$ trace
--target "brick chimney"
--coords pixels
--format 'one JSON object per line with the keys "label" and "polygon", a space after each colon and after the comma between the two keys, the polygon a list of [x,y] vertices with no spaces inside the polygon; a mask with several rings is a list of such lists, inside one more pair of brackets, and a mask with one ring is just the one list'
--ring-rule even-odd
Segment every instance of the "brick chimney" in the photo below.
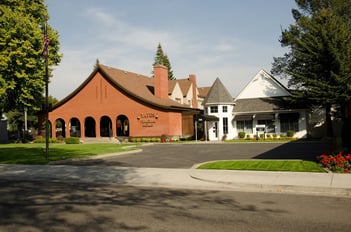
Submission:
{"label": "brick chimney", "polygon": [[154,67],[154,93],[156,97],[163,99],[168,99],[168,68],[162,65],[156,64]]}
{"label": "brick chimney", "polygon": [[197,88],[196,75],[194,74],[190,74],[189,77],[189,79],[192,83],[192,107],[194,108],[198,108],[197,93]]}

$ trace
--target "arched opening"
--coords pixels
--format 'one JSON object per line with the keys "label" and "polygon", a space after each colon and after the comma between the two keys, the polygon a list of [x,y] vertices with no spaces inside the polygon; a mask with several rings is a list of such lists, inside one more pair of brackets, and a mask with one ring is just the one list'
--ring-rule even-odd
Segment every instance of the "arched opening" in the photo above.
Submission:
{"label": "arched opening", "polygon": [[100,123],[100,136],[103,137],[112,137],[112,123],[111,119],[107,116],[103,116],[102,118],[101,116]]}
{"label": "arched opening", "polygon": [[70,121],[70,137],[80,137],[81,135],[80,127],[80,123],[79,119],[75,118],[72,118]]}
{"label": "arched opening", "polygon": [[66,131],[65,122],[62,118],[58,118],[60,119],[57,119],[55,123],[56,129],[56,138],[60,137],[61,136],[65,138],[66,136]]}
{"label": "arched opening", "polygon": [[85,129],[85,137],[96,137],[96,124],[95,119],[91,117],[87,117],[85,120],[85,125],[84,123]]}
{"label": "arched opening", "polygon": [[129,129],[130,127],[128,118],[124,115],[120,115],[117,117],[116,128],[117,132],[117,136],[129,136]]}

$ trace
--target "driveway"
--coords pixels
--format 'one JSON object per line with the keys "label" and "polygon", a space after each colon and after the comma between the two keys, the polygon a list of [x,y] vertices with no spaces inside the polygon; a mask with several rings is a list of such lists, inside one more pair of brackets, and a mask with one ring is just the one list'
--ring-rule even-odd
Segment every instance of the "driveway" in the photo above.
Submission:
{"label": "driveway", "polygon": [[146,146],[142,146],[142,152],[86,160],[70,161],[64,162],[64,164],[79,165],[109,165],[127,167],[141,167],[164,168],[189,168],[198,163],[215,160],[248,159],[292,159],[315,160],[318,155],[329,149],[330,145],[326,143],[316,142],[308,142],[304,143],[300,142],[286,143],[204,143],[183,143],[157,144]]}

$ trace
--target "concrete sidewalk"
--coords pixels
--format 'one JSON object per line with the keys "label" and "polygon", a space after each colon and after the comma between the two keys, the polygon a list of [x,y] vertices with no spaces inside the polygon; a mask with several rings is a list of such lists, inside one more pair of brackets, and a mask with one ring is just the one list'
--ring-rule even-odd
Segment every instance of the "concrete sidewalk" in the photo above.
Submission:
{"label": "concrete sidewalk", "polygon": [[101,184],[111,184],[150,187],[184,188],[193,189],[220,190],[247,191],[257,191],[287,193],[312,194],[323,195],[346,196],[351,197],[351,174],[319,173],[274,172],[244,171],[214,170],[182,169],[148,168],[136,168],[109,166],[83,166],[61,165],[0,165],[0,180],[28,181],[47,181],[70,182],[79,182]]}

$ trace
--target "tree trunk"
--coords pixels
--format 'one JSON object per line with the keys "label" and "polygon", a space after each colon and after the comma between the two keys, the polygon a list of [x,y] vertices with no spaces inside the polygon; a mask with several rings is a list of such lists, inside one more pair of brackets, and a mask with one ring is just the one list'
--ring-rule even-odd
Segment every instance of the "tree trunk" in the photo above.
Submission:
{"label": "tree trunk", "polygon": [[344,104],[341,106],[342,118],[342,146],[350,150],[351,150],[351,109],[351,99],[349,102]]}
{"label": "tree trunk", "polygon": [[332,116],[331,113],[331,106],[332,105],[328,104],[325,106],[326,114],[325,122],[326,128],[326,137],[331,138],[333,138],[333,127],[331,117]]}

